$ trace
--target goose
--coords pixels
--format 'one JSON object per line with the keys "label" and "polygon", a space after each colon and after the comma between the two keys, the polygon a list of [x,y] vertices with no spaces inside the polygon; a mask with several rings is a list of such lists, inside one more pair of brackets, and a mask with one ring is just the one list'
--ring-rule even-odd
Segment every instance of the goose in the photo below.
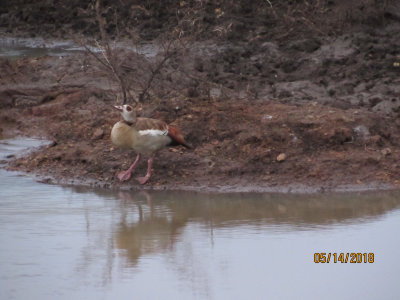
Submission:
{"label": "goose", "polygon": [[145,184],[150,179],[152,170],[153,159],[156,152],[167,146],[173,146],[182,145],[187,148],[192,148],[185,141],[183,136],[178,128],[168,124],[161,120],[136,117],[136,112],[132,106],[126,104],[121,106],[114,106],[114,108],[121,112],[123,120],[115,123],[111,131],[111,139],[113,144],[118,147],[124,149],[130,149],[137,153],[136,159],[129,168],[125,171],[120,172],[117,176],[120,181],[126,181],[130,179],[132,173],[136,167],[142,155],[149,155],[147,170],[146,176],[135,178],[141,184]]}

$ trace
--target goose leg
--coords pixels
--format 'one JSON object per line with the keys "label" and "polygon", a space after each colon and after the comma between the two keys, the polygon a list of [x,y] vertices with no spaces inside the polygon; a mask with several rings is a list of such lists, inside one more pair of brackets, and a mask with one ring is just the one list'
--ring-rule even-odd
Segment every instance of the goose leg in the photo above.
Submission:
{"label": "goose leg", "polygon": [[151,173],[153,161],[153,157],[150,157],[148,160],[148,166],[146,175],[143,177],[139,177],[135,179],[141,184],[144,184],[148,181],[151,176]]}
{"label": "goose leg", "polygon": [[129,168],[128,170],[120,172],[117,176],[120,181],[125,181],[129,180],[133,171],[138,163],[140,159],[140,154],[138,154],[134,162]]}

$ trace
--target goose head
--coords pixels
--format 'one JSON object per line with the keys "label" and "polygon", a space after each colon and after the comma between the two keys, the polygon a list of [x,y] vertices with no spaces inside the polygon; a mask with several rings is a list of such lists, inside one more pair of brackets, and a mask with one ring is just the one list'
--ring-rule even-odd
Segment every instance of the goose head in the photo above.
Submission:
{"label": "goose head", "polygon": [[136,121],[136,113],[133,107],[125,104],[126,105],[118,106],[114,106],[114,108],[121,112],[121,114],[124,120],[128,122],[133,123]]}

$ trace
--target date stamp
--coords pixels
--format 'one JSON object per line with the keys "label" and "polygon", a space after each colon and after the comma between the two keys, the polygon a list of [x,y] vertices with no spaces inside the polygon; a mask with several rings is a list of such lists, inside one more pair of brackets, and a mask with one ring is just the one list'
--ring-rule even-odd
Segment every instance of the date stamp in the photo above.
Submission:
{"label": "date stamp", "polygon": [[317,263],[374,263],[375,256],[374,253],[328,253],[322,252],[318,253],[314,253],[314,262]]}

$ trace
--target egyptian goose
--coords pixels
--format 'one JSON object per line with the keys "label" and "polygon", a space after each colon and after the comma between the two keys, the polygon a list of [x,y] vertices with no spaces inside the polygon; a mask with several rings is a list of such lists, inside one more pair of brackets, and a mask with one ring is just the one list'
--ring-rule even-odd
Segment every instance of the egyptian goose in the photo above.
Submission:
{"label": "egyptian goose", "polygon": [[150,179],[154,154],[161,149],[167,146],[183,145],[187,148],[191,148],[185,141],[179,129],[160,120],[148,118],[137,118],[136,113],[132,106],[128,105],[123,105],[121,106],[113,106],[120,111],[123,118],[123,120],[116,123],[113,127],[111,133],[111,139],[113,144],[118,147],[125,149],[132,149],[138,154],[135,160],[128,170],[121,172],[117,175],[120,181],[125,181],[130,179],[131,175],[138,163],[142,154],[149,155],[147,171],[146,176],[135,178],[140,184],[144,184]]}

